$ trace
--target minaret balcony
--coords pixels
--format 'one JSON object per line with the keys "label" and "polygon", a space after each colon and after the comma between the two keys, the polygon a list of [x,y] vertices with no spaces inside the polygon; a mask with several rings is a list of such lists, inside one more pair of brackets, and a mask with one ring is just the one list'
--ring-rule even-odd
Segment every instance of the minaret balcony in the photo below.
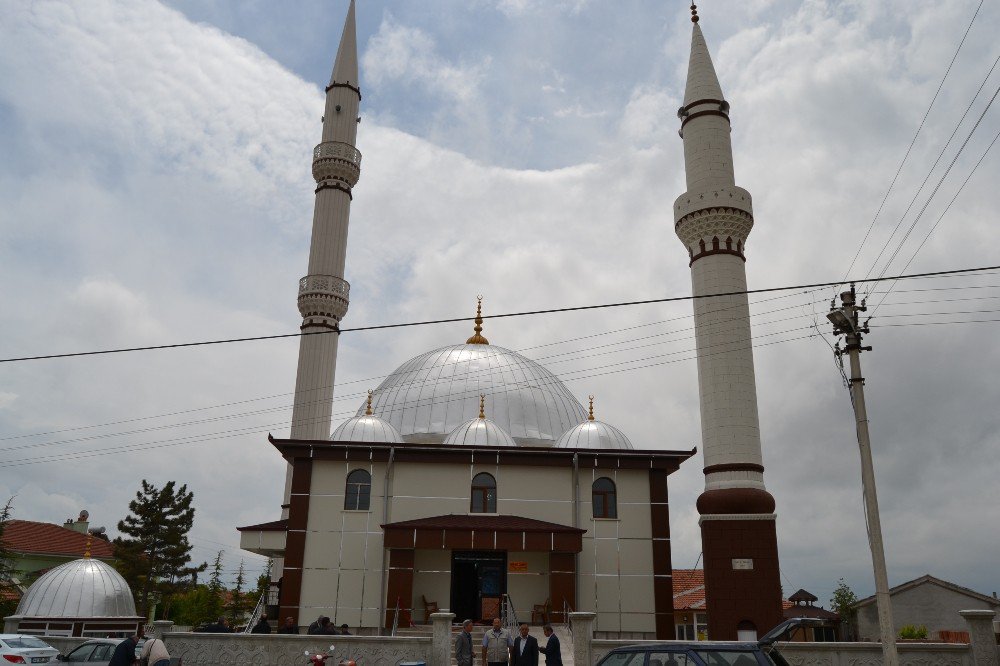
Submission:
{"label": "minaret balcony", "polygon": [[350,286],[348,282],[335,276],[325,275],[309,275],[300,279],[299,283],[298,306],[300,313],[303,317],[317,316],[334,318],[339,322],[346,313],[348,308]]}
{"label": "minaret balcony", "polygon": [[356,184],[360,177],[361,153],[352,145],[345,142],[333,141],[321,143],[314,148],[312,169],[314,178],[318,184],[330,180],[340,180],[352,187]]}

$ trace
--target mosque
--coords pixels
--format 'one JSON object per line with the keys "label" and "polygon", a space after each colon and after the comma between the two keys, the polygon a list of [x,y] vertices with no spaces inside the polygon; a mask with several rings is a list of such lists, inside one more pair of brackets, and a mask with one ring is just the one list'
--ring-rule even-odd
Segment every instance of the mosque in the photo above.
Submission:
{"label": "mosque", "polygon": [[[480,308],[470,337],[421,354],[391,372],[350,419],[334,429],[331,417],[340,320],[347,314],[350,286],[343,278],[352,188],[360,179],[361,154],[355,146],[360,100],[354,5],[351,1],[328,87],[321,141],[314,151],[312,169],[317,186],[307,275],[299,281],[298,305],[303,321],[290,438],[269,440],[288,464],[281,520],[239,528],[243,549],[274,558],[275,597],[268,612],[306,624],[322,614],[364,633],[381,633],[397,624],[426,621],[428,613],[443,609],[480,622],[511,611],[521,620],[562,622],[570,611],[596,612],[596,637],[674,639],[668,479],[695,450],[672,450],[670,440],[633,444],[622,430],[597,418],[592,397],[587,408],[545,367],[487,339]],[[686,248],[695,297],[724,293],[736,295],[694,300],[706,488],[699,499],[711,639],[751,638],[782,620],[773,499],[764,486],[747,297],[744,247],[753,222],[750,193],[735,185],[728,110],[693,6],[693,32],[685,99],[679,111],[688,189],[673,205],[675,230]]]}

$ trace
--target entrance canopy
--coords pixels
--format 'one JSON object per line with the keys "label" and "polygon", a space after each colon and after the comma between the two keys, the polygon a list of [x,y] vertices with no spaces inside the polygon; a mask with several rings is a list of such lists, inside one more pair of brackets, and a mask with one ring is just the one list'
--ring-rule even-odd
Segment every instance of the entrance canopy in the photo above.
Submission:
{"label": "entrance canopy", "polygon": [[384,544],[387,548],[464,550],[497,550],[578,553],[582,551],[582,537],[586,530],[544,521],[512,515],[471,515],[451,514],[412,520],[383,524]]}

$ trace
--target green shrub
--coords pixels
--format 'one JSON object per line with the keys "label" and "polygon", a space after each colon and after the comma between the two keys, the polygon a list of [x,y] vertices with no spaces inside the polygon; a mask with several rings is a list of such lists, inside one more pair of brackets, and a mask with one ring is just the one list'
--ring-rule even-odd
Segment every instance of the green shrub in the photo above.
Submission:
{"label": "green shrub", "polygon": [[912,625],[905,625],[900,630],[899,637],[903,639],[926,639],[928,636],[928,630],[926,626],[922,625],[918,626]]}

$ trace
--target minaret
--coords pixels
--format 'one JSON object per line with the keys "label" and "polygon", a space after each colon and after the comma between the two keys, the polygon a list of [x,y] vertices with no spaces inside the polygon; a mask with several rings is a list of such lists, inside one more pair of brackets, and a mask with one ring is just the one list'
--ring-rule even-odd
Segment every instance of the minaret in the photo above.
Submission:
{"label": "minaret", "polygon": [[698,19],[696,7],[692,5],[693,30],[688,74],[683,106],[678,110],[683,141],[687,191],[674,202],[675,231],[688,250],[692,279],[699,382],[705,489],[697,501],[702,535],[710,639],[731,640],[748,637],[751,629],[761,636],[782,620],[781,597],[773,499],[764,486],[748,301],[745,294],[713,298],[697,298],[716,293],[746,291],[745,243],[754,222],[750,194],[735,184],[730,136],[729,103],[724,99]]}
{"label": "minaret", "polygon": [[316,182],[314,214],[307,275],[300,279],[297,304],[302,318],[300,344],[291,431],[291,439],[325,440],[330,437],[333,391],[339,336],[339,323],[348,309],[349,285],[344,279],[345,260],[352,190],[360,175],[361,154],[355,147],[361,95],[359,87],[355,21],[355,2],[351,0],[330,82],[326,89],[326,104],[323,118],[322,141],[313,151],[312,172]]}

